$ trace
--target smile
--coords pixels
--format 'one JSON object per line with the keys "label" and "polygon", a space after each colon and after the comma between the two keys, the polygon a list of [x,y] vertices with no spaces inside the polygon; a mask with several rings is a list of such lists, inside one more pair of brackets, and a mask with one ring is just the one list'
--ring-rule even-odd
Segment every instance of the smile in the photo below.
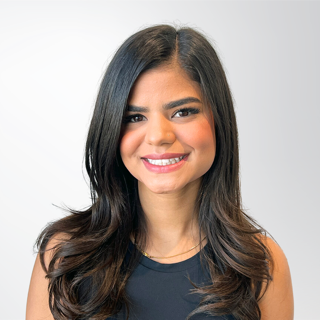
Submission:
{"label": "smile", "polygon": [[176,158],[164,159],[154,160],[156,159],[150,159],[146,158],[145,160],[150,163],[157,166],[165,166],[177,163],[181,161],[186,155]]}

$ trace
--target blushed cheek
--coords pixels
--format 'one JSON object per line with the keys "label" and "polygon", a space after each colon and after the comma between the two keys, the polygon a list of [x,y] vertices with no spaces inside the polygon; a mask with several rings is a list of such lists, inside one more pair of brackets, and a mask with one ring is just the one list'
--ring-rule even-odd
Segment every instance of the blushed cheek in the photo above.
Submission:
{"label": "blushed cheek", "polygon": [[194,145],[198,154],[199,159],[201,166],[204,169],[203,174],[209,170],[213,163],[215,158],[216,152],[216,140],[214,128],[206,121],[194,134]]}
{"label": "blushed cheek", "polygon": [[213,153],[215,156],[216,148],[216,139],[213,115],[211,115],[211,119],[209,120],[206,119],[201,127],[199,134],[198,140],[202,142],[203,142],[203,148],[205,148],[209,150],[207,151],[211,154]]}
{"label": "blushed cheek", "polygon": [[120,153],[123,161],[134,154],[137,147],[137,143],[136,134],[133,132],[127,132],[123,134],[120,143]]}
{"label": "blushed cheek", "polygon": [[215,135],[214,126],[207,121],[202,121],[198,126],[191,127],[187,130],[183,132],[183,141],[186,141],[192,147],[196,149],[196,151],[201,152],[205,154],[215,154],[216,146],[216,139]]}

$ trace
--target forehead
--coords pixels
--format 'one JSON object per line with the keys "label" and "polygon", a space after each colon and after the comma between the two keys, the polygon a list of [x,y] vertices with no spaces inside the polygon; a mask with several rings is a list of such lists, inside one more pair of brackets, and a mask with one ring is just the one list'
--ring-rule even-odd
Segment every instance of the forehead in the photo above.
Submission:
{"label": "forehead", "polygon": [[196,82],[191,80],[184,70],[176,64],[174,65],[168,65],[162,66],[146,71],[140,75],[131,89],[128,101],[129,104],[145,106],[149,106],[166,103],[170,101],[187,97],[194,97],[201,100],[201,92],[199,84]]}

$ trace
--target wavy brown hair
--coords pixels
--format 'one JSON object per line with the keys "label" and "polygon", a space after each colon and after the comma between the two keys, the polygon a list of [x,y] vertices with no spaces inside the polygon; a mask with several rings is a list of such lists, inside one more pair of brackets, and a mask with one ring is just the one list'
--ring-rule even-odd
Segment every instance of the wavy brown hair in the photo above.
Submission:
{"label": "wavy brown hair", "polygon": [[[267,234],[258,224],[243,211],[240,195],[238,138],[236,121],[232,98],[225,74],[215,50],[202,34],[190,28],[177,29],[168,25],[158,25],[140,31],[128,38],[118,50],[110,63],[102,80],[86,142],[85,163],[91,186],[92,205],[84,211],[71,210],[69,215],[47,226],[37,240],[41,262],[49,280],[49,305],[55,319],[104,319],[116,314],[125,305],[128,311],[129,302],[125,291],[126,283],[141,256],[137,249],[127,255],[131,234],[143,248],[146,237],[146,227],[137,192],[137,181],[126,169],[120,157],[119,148],[123,119],[130,91],[138,76],[145,71],[169,62],[174,58],[194,82],[199,83],[203,98],[213,113],[216,135],[216,155],[213,165],[203,177],[196,202],[200,230],[204,230],[207,237],[207,250],[201,250],[201,261],[206,263],[213,280],[211,285],[204,287],[195,287],[194,291],[202,294],[203,298],[198,308],[188,316],[203,312],[212,315],[232,314],[236,319],[256,320],[261,318],[258,302],[271,280],[272,258],[261,237]],[[44,258],[49,241],[62,235],[53,248],[51,261],[46,267]],[[87,285],[89,289],[84,292],[82,288]]]}

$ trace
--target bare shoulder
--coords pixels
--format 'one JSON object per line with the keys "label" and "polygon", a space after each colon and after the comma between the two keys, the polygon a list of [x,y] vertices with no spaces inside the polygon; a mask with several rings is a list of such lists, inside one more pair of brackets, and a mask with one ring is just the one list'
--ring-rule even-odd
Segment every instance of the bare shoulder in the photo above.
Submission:
{"label": "bare shoulder", "polygon": [[[40,259],[39,253],[36,258],[31,278],[28,295],[27,301],[26,316],[26,320],[44,320],[42,319],[50,320],[54,320],[49,307],[49,301],[48,286],[49,282],[46,278],[46,274],[41,264]],[[46,248],[46,252],[44,255],[44,262],[47,268],[52,258],[55,247],[62,241],[66,239],[66,236],[62,234],[58,234],[49,241]]]}
{"label": "bare shoulder", "polygon": [[294,307],[293,298],[293,292],[290,271],[287,259],[284,253],[278,244],[270,238],[262,236],[261,239],[271,253],[274,263],[272,271],[272,275],[273,279],[270,283],[265,294],[259,302],[259,306],[262,314],[261,320],[272,320],[276,319],[287,320],[293,320],[293,311]]}

